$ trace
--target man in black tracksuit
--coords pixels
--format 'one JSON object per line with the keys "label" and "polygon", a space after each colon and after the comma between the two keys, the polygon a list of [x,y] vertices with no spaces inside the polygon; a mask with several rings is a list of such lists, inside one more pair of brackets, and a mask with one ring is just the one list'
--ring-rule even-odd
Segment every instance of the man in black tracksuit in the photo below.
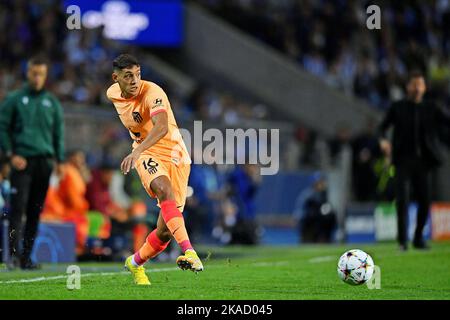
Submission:
{"label": "man in black tracksuit", "polygon": [[407,228],[408,223],[407,216],[411,187],[418,204],[417,224],[413,241],[413,247],[420,249],[427,249],[428,247],[423,238],[423,230],[427,220],[431,201],[431,174],[434,169],[439,166],[442,160],[439,143],[439,137],[440,129],[443,125],[450,126],[450,116],[445,110],[438,108],[435,104],[422,100],[427,88],[424,77],[421,73],[414,72],[410,75],[407,85],[407,98],[392,104],[379,128],[379,133],[382,138],[380,142],[381,149],[387,154],[391,155],[391,145],[386,139],[386,132],[389,127],[393,126],[392,160],[395,167],[395,186],[398,229],[398,239],[401,250],[407,250],[407,243],[408,239]]}
{"label": "man in black tracksuit", "polygon": [[[10,249],[14,266],[20,263],[21,269],[33,269],[37,266],[30,258],[38,228],[39,218],[46,195],[53,166],[54,160],[58,162],[57,173],[62,172],[60,164],[63,160],[64,154],[64,128],[62,108],[58,100],[50,93],[44,89],[48,71],[48,64],[41,58],[33,58],[28,62],[27,71],[27,77],[28,81],[21,89],[11,92],[0,105],[0,146],[2,150],[10,159],[13,169],[11,173]],[[22,253],[19,253],[19,242],[23,233]],[[23,231],[22,220],[25,213],[26,221]]]}

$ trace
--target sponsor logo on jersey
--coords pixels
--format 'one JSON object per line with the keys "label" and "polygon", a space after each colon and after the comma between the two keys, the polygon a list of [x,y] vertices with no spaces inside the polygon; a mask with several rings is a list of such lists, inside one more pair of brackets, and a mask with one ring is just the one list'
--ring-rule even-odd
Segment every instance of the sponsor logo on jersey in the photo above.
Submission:
{"label": "sponsor logo on jersey", "polygon": [[162,105],[162,99],[160,98],[158,98],[154,100],[152,108],[153,109],[157,107],[163,106]]}

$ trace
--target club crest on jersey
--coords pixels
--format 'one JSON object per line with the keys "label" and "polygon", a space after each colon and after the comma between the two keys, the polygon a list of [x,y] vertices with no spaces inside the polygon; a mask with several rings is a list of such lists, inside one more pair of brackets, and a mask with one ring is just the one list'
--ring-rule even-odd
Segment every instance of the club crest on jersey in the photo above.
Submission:
{"label": "club crest on jersey", "polygon": [[155,174],[157,171],[158,163],[152,160],[154,159],[151,158],[146,161],[143,161],[143,165],[145,170],[146,170],[151,174]]}
{"label": "club crest on jersey", "polygon": [[132,112],[132,116],[134,121],[138,123],[140,123],[144,120],[143,119],[139,112]]}
{"label": "club crest on jersey", "polygon": [[48,108],[50,108],[52,105],[51,101],[47,99],[45,99],[42,101],[42,105]]}

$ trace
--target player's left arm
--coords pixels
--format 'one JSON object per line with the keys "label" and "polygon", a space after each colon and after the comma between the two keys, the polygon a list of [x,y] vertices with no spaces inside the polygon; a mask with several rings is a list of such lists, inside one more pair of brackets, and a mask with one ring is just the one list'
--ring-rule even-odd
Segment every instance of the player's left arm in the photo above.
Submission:
{"label": "player's left arm", "polygon": [[168,117],[167,112],[159,112],[150,117],[153,124],[153,128],[151,130],[148,135],[140,145],[133,150],[133,152],[124,159],[121,164],[121,169],[124,174],[127,174],[130,170],[135,168],[135,165],[141,153],[146,150],[150,148],[166,135],[168,132]]}

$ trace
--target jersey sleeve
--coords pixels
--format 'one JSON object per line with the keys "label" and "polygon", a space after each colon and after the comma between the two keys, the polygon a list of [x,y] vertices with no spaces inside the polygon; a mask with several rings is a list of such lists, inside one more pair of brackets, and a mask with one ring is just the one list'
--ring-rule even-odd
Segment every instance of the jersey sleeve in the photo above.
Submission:
{"label": "jersey sleeve", "polygon": [[150,117],[152,117],[159,113],[163,112],[167,112],[169,106],[169,102],[167,96],[163,90],[161,88],[157,87],[152,94],[148,95],[147,99],[147,103],[146,103],[150,111]]}

